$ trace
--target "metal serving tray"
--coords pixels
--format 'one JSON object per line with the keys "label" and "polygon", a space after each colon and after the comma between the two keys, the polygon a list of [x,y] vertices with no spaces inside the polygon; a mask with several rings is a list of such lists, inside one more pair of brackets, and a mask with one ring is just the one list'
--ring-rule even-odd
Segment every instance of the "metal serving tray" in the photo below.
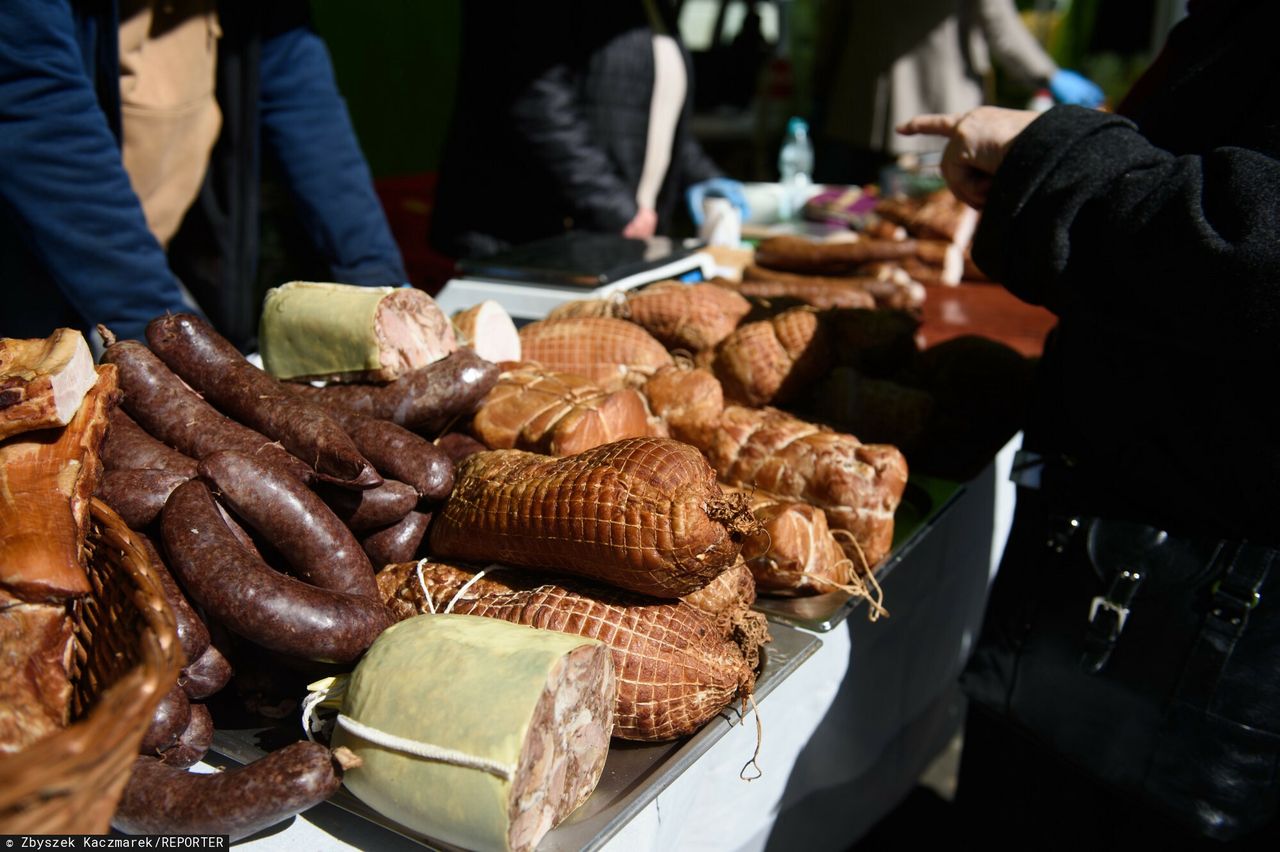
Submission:
{"label": "metal serving tray", "polygon": [[[875,577],[882,582],[929,533],[932,528],[963,492],[964,485],[952,481],[913,475],[909,480],[901,502],[895,514],[894,542],[891,551],[875,569]],[[830,593],[800,598],[759,597],[753,607],[776,623],[784,623],[819,632],[827,632],[842,623],[854,610],[866,605],[866,601],[841,592]]]}
{"label": "metal serving tray", "polygon": [[[549,832],[538,846],[539,852],[590,852],[601,847],[734,726],[742,722],[735,708],[728,708],[692,736],[675,742],[658,744],[613,742],[599,784],[587,802],[563,823]],[[755,697],[759,703],[822,644],[819,638],[781,624],[770,625],[772,642],[765,647],[764,664],[755,686]],[[234,762],[248,763],[266,754],[261,743],[270,742],[272,749],[281,747],[288,738],[301,738],[301,731],[283,731],[277,727],[216,731],[212,750]],[[417,835],[374,811],[343,788],[319,809],[332,806],[380,826],[400,836],[428,848],[451,852],[454,847]],[[208,762],[216,764],[211,753]],[[320,823],[333,821],[317,818]]]}

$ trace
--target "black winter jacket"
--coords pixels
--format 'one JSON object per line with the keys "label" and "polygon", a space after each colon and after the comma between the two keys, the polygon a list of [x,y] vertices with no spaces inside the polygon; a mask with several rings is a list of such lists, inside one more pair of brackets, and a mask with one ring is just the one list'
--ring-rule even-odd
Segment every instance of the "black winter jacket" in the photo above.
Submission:
{"label": "black winter jacket", "polygon": [[1034,121],[1015,142],[996,176],[975,242],[974,257],[986,272],[1025,300],[1049,307],[1060,319],[1042,360],[1026,441],[1027,447],[1075,460],[1075,510],[1148,522],[1176,531],[1280,543],[1280,406],[1275,399],[1280,369],[1280,58],[1274,39],[1280,28],[1280,5],[1272,0],[1220,0],[1199,5],[1169,38],[1167,75],[1129,119],[1063,106]]}
{"label": "black winter jacket", "polygon": [[[454,116],[442,164],[432,228],[432,244],[454,257],[478,256],[574,228],[619,234],[637,211],[635,194],[643,164],[654,72],[651,29],[641,3],[616,0],[557,0],[535,3],[467,2],[463,8],[463,47]],[[684,188],[720,173],[687,131],[692,102],[692,78],[674,140],[671,163],[657,200],[658,232],[666,232]]]}

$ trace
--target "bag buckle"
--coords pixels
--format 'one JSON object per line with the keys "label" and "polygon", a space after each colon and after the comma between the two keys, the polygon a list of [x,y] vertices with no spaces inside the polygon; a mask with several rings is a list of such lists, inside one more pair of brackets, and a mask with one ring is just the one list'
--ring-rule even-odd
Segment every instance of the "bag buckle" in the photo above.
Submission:
{"label": "bag buckle", "polygon": [[1098,610],[1104,607],[1116,616],[1117,622],[1112,630],[1112,636],[1116,638],[1124,628],[1131,610],[1100,595],[1093,598],[1091,602],[1089,617],[1089,621],[1092,625],[1096,622]]}
{"label": "bag buckle", "polygon": [[1212,607],[1213,616],[1223,619],[1233,625],[1240,625],[1254,608],[1260,603],[1261,595],[1259,589],[1223,587],[1223,579],[1218,579],[1211,585]]}
{"label": "bag buckle", "polygon": [[1095,596],[1090,603],[1089,622],[1085,637],[1085,650],[1080,662],[1081,666],[1090,673],[1096,674],[1106,665],[1117,641],[1127,622],[1130,612],[1129,607],[1143,578],[1143,573],[1130,569],[1125,569],[1117,573],[1105,595]]}

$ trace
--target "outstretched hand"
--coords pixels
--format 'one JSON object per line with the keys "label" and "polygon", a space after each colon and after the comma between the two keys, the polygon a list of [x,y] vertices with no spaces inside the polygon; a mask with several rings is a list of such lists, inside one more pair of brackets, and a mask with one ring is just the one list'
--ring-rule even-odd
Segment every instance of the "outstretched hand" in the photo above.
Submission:
{"label": "outstretched hand", "polygon": [[949,139],[942,158],[941,171],[951,190],[958,198],[973,207],[981,209],[987,200],[992,179],[1014,140],[1039,114],[1031,111],[1015,110],[984,106],[966,112],[946,115],[928,114],[915,117],[897,128],[897,132],[907,135],[925,134],[943,136]]}

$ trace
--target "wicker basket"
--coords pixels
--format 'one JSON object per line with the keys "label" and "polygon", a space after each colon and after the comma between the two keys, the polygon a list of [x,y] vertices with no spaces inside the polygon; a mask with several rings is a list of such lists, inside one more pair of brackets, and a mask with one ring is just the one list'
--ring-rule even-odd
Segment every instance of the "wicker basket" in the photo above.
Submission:
{"label": "wicker basket", "polygon": [[85,563],[93,592],[75,610],[75,653],[73,661],[72,725],[16,754],[0,757],[0,833],[105,834],[158,701],[174,685],[182,659],[174,618],[144,549],[119,517],[101,501],[93,499]]}

